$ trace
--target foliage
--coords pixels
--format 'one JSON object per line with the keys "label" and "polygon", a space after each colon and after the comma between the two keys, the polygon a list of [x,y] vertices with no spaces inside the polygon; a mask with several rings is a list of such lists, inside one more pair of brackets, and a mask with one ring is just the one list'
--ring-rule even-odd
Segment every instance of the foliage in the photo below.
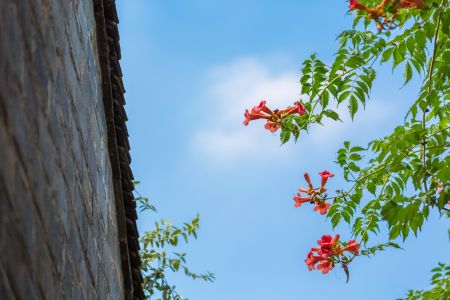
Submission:
{"label": "foliage", "polygon": [[[343,148],[338,150],[336,163],[342,168],[344,180],[349,186],[321,200],[334,199],[327,215],[334,227],[343,222],[349,224],[354,238],[366,247],[359,255],[369,256],[387,248],[399,248],[397,240],[404,241],[412,234],[417,236],[432,210],[437,210],[445,217],[449,217],[450,191],[450,161],[449,150],[450,126],[450,9],[448,0],[410,1],[364,1],[364,4],[351,0],[349,6],[356,14],[353,28],[342,32],[338,37],[339,46],[332,63],[328,64],[314,54],[304,61],[300,78],[303,113],[292,114],[281,119],[267,119],[279,125],[282,145],[294,137],[296,142],[301,132],[306,132],[315,124],[321,125],[325,118],[340,122],[337,106],[346,105],[352,120],[370,99],[370,95],[377,73],[376,65],[402,70],[404,85],[421,81],[417,99],[409,99],[410,107],[405,114],[404,123],[394,129],[392,133],[362,146],[344,142]],[[432,281],[437,286],[429,292],[410,292],[410,299],[425,298],[440,289],[450,290],[447,273],[445,281]],[[388,243],[367,247],[372,236],[380,234],[386,225],[388,229]],[[373,31],[373,20],[377,26]],[[253,114],[253,120],[260,118]]]}
{"label": "foliage", "polygon": [[438,267],[434,268],[432,271],[433,275],[431,280],[432,288],[426,291],[420,290],[410,290],[406,298],[398,300],[416,300],[420,299],[427,300],[443,300],[450,299],[450,266],[448,266],[443,263],[439,263]]}
{"label": "foliage", "polygon": [[[180,240],[188,243],[190,237],[197,238],[197,233],[200,219],[198,214],[190,223],[184,223],[182,227],[173,226],[169,220],[162,220],[155,222],[155,227],[150,231],[144,232],[140,238],[141,248],[140,252],[141,262],[141,270],[143,274],[143,289],[146,296],[150,299],[154,298],[164,300],[188,300],[179,295],[175,286],[170,284],[167,279],[167,275],[169,271],[176,272],[183,271],[186,276],[192,278],[212,282],[215,278],[214,274],[210,272],[203,274],[198,274],[191,271],[186,264],[186,253],[175,252]],[[155,207],[149,203],[148,198],[143,197],[137,192],[138,197],[135,200],[142,211],[150,210],[156,211]],[[135,180],[134,185],[140,184]]]}

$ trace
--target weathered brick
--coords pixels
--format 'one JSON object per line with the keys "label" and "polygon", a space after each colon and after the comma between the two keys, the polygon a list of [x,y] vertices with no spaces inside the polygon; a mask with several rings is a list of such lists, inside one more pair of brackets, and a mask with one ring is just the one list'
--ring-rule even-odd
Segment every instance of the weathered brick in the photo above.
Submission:
{"label": "weathered brick", "polygon": [[97,28],[92,0],[74,0],[70,1],[48,0],[20,1],[0,1],[0,162],[0,295],[0,299],[124,299],[124,291],[114,187],[108,142],[108,135],[103,100],[102,76],[97,43]]}

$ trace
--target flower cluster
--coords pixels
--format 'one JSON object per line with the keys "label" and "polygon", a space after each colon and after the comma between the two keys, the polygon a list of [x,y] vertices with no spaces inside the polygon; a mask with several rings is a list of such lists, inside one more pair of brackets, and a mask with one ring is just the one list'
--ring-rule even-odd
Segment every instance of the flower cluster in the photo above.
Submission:
{"label": "flower cluster", "polygon": [[[424,7],[424,0],[382,0],[379,5],[374,8],[368,7],[358,2],[358,0],[349,0],[349,10],[358,10],[365,11],[368,17],[375,20],[377,27],[379,31],[395,28],[394,21],[398,14],[401,9],[420,9]],[[389,17],[389,13],[392,15]]]}
{"label": "flower cluster", "polygon": [[273,111],[266,106],[266,101],[261,101],[259,105],[252,108],[250,112],[247,109],[244,114],[245,119],[244,121],[244,125],[248,125],[250,121],[258,119],[266,119],[265,129],[266,129],[273,133],[277,131],[281,127],[281,123],[283,119],[290,115],[296,114],[300,116],[305,115],[306,111],[304,107],[300,101],[295,102],[294,106],[290,106],[285,109],[281,110],[277,109]]}
{"label": "flower cluster", "polygon": [[[347,273],[348,271],[347,266],[349,262],[351,262],[354,257],[359,255],[360,245],[355,240],[351,240],[346,243],[339,242],[339,236],[338,234],[334,237],[327,235],[323,235],[321,239],[317,242],[320,247],[318,248],[311,248],[305,261],[310,271],[314,269],[320,270],[323,274],[327,274],[331,270],[332,270],[337,263],[341,263]],[[353,253],[353,257],[348,257],[345,252]]]}
{"label": "flower cluster", "polygon": [[[315,205],[314,211],[318,212],[323,215],[327,213],[329,208],[330,208],[330,204],[326,202],[325,197],[323,196],[326,191],[325,185],[330,177],[332,177],[335,175],[325,170],[319,173],[321,177],[321,186],[318,188],[314,188],[312,184],[308,173],[304,173],[304,177],[308,185],[308,189],[302,188],[299,189],[297,195],[293,199],[295,202],[295,208],[300,207],[304,203],[308,202]],[[306,193],[306,196],[303,196],[302,193]]]}

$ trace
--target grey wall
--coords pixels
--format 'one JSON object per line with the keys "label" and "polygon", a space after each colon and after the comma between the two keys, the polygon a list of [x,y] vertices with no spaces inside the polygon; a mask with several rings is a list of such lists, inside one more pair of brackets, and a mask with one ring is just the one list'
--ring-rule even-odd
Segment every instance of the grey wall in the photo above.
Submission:
{"label": "grey wall", "polygon": [[1,0],[0,5],[0,244],[0,299],[123,299],[123,280],[121,271],[117,224],[102,97],[102,90],[97,50],[96,32],[92,0]]}

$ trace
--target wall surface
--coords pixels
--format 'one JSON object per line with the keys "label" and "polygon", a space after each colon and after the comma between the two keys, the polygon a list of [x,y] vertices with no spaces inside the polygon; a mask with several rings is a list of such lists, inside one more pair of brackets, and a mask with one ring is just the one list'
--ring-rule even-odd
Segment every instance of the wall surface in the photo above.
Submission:
{"label": "wall surface", "polygon": [[107,132],[102,97],[101,75],[97,50],[97,37],[92,0],[32,0],[9,0],[0,2],[0,251],[0,299],[122,299],[124,295],[117,222],[113,193],[112,173],[108,152]]}

